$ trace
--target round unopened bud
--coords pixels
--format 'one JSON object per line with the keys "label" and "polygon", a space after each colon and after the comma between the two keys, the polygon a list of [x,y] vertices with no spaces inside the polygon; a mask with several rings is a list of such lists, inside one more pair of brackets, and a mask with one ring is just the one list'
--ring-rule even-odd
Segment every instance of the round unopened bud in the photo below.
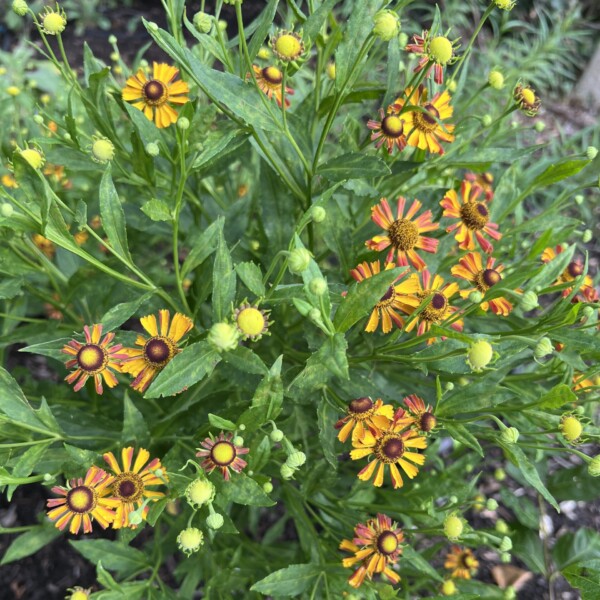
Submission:
{"label": "round unopened bud", "polygon": [[454,80],[452,80],[448,82],[447,88],[449,92],[455,92],[457,88],[457,82]]}
{"label": "round unopened bud", "polygon": [[287,459],[285,464],[294,469],[298,468],[305,464],[306,460],[306,455],[301,451],[296,451],[288,455]]}
{"label": "round unopened bud", "polygon": [[493,120],[492,116],[488,114],[486,114],[482,117],[481,122],[484,127],[488,127],[492,124]]}
{"label": "round unopened bud", "polygon": [[232,443],[236,446],[240,447],[243,446],[244,442],[244,441],[243,437],[239,436],[235,436],[232,440]]}
{"label": "round unopened bud", "polygon": [[479,340],[470,346],[467,356],[467,363],[473,371],[478,372],[484,369],[492,359],[493,355],[493,348],[486,340]]}
{"label": "round unopened bud", "polygon": [[538,297],[536,293],[532,291],[528,291],[523,294],[521,300],[520,305],[523,310],[527,312],[533,310],[538,307],[539,303],[538,301]]}
{"label": "round unopened bud", "polygon": [[454,541],[458,540],[463,532],[464,528],[464,523],[462,519],[455,514],[450,514],[452,515],[447,516],[444,522],[444,533],[450,541]]}
{"label": "round unopened bud", "polygon": [[332,80],[336,80],[336,67],[335,63],[331,62],[327,65],[326,69],[326,73],[328,77]]}
{"label": "round unopened bud", "polygon": [[198,551],[203,543],[203,534],[200,529],[193,527],[188,527],[180,532],[177,538],[177,543],[180,549],[188,556]]}
{"label": "round unopened bud", "polygon": [[41,125],[44,123],[44,119],[42,115],[37,114],[35,115],[34,115],[33,119],[36,124]]}
{"label": "round unopened bud", "polygon": [[227,21],[221,19],[217,22],[217,26],[218,28],[221,32],[225,32],[227,28]]}
{"label": "round unopened bud", "polygon": [[582,235],[582,242],[584,243],[588,243],[592,240],[593,236],[593,231],[589,229],[585,229]]}
{"label": "round unopened bud", "polygon": [[516,0],[494,0],[494,2],[498,8],[502,9],[503,10],[509,11],[515,6],[516,2]]}
{"label": "round unopened bud", "polygon": [[219,352],[233,350],[237,348],[240,336],[238,329],[234,325],[224,322],[220,322],[213,325],[210,330],[207,338],[210,344]]}
{"label": "round unopened bud", "polygon": [[327,215],[326,211],[323,207],[319,206],[315,206],[311,209],[311,213],[312,219],[315,223],[320,223],[324,221]]}
{"label": "round unopened bud", "polygon": [[505,480],[506,478],[506,472],[501,468],[497,468],[494,472],[494,477],[497,481],[501,482]]}
{"label": "round unopened bud", "polygon": [[574,201],[577,205],[581,205],[584,201],[584,196],[580,194],[578,194],[574,196]]}
{"label": "round unopened bud", "polygon": [[457,503],[458,501],[458,497],[454,495],[451,495],[448,500],[449,504],[452,505]]}
{"label": "round unopened bud", "polygon": [[546,127],[546,123],[543,121],[540,120],[535,123],[534,127],[537,132],[540,133],[544,131]]}
{"label": "round unopened bud", "polygon": [[583,426],[581,422],[573,415],[566,415],[562,417],[561,422],[559,427],[561,431],[564,438],[568,441],[573,442],[577,441],[580,437],[583,431]]}
{"label": "round unopened bud", "polygon": [[265,47],[262,47],[259,51],[257,55],[258,57],[259,58],[263,60],[267,60],[271,58],[272,54],[269,48]]}
{"label": "round unopened bud", "polygon": [[113,45],[117,43],[117,38],[114,34],[110,34],[108,38],[108,43],[111,45]]}
{"label": "round unopened bud", "polygon": [[0,215],[3,217],[8,218],[12,216],[14,212],[14,208],[11,204],[7,203],[3,203],[0,207]]}
{"label": "round unopened bud", "polygon": [[264,492],[268,494],[270,494],[273,490],[273,484],[270,482],[265,482],[262,487]]}
{"label": "round unopened bud", "polygon": [[180,130],[184,131],[188,129],[190,126],[190,122],[188,118],[184,117],[180,117],[177,121],[177,126]]}
{"label": "round unopened bud", "polygon": [[106,163],[110,161],[114,158],[115,152],[115,148],[111,141],[106,138],[99,138],[94,141],[91,148],[92,158],[97,162],[102,163]]}
{"label": "round unopened bud", "polygon": [[280,473],[282,478],[286,480],[290,479],[294,476],[295,470],[287,465],[285,462],[280,468]]}
{"label": "round unopened bud", "polygon": [[313,308],[309,311],[308,316],[308,318],[312,321],[316,323],[318,323],[322,322],[321,312],[317,308]]}
{"label": "round unopened bud", "polygon": [[502,552],[509,552],[512,548],[513,546],[512,541],[508,536],[504,536],[501,540],[501,542],[499,546],[499,550]]}
{"label": "round unopened bud", "polygon": [[278,429],[274,429],[270,434],[270,438],[272,442],[277,443],[282,441],[284,437],[284,435],[282,431]]}
{"label": "round unopened bud", "polygon": [[593,317],[595,310],[592,306],[585,306],[582,311],[582,319],[583,317],[586,321],[587,320]]}
{"label": "round unopened bud", "polygon": [[211,513],[206,520],[207,526],[211,529],[216,530],[222,527],[224,523],[224,519],[222,515],[218,513]]}
{"label": "round unopened bud", "polygon": [[519,438],[520,434],[518,429],[514,427],[508,427],[501,432],[500,437],[503,442],[507,444],[516,444]]}
{"label": "round unopened bud", "polygon": [[574,409],[574,413],[579,415],[583,415],[585,413],[585,409],[584,406],[578,406]]}
{"label": "round unopened bud", "polygon": [[145,147],[145,152],[146,150],[147,154],[153,157],[155,157],[159,155],[160,150],[158,144],[153,142],[149,142]]}
{"label": "round unopened bud", "polygon": [[306,270],[309,267],[311,258],[311,253],[304,248],[297,248],[292,250],[288,257],[288,268],[292,274],[300,274]]}
{"label": "round unopened bud", "polygon": [[14,0],[12,4],[12,9],[17,15],[21,16],[25,16],[27,13],[29,9],[27,3],[23,0]]}
{"label": "round unopened bud", "polygon": [[588,146],[586,150],[586,155],[588,159],[590,161],[595,159],[598,154],[598,150],[596,147],[592,146]]}
{"label": "round unopened bud", "polygon": [[400,31],[400,20],[398,14],[390,10],[383,9],[377,12],[374,17],[374,22],[373,33],[383,41],[390,41],[393,37],[397,36]]}
{"label": "round unopened bud", "polygon": [[452,59],[453,53],[453,49],[452,44],[449,39],[443,36],[437,36],[431,40],[429,50],[430,57],[437,63],[443,66],[447,64]]}
{"label": "round unopened bud", "polygon": [[143,519],[143,517],[139,508],[138,510],[130,512],[128,518],[130,525],[132,525],[136,526],[142,523]]}
{"label": "round unopened bud", "polygon": [[503,600],[515,600],[517,597],[517,593],[516,589],[512,586],[508,586],[504,591],[503,598]]}
{"label": "round unopened bud", "polygon": [[498,502],[494,499],[493,498],[489,498],[486,502],[486,509],[490,511],[494,511],[497,510],[498,506]]}
{"label": "round unopened bud", "polygon": [[474,291],[470,293],[468,297],[470,302],[474,304],[478,304],[482,302],[483,296],[481,292],[477,291]]}
{"label": "round unopened bud", "polygon": [[204,34],[207,34],[211,32],[213,22],[212,17],[208,14],[203,12],[199,12],[194,15],[193,20],[193,24],[197,31]]}
{"label": "round unopened bud", "polygon": [[534,352],[534,356],[539,359],[544,357],[553,353],[554,349],[553,345],[550,339],[546,337],[542,337],[538,342],[535,348]]}
{"label": "round unopened bud", "polygon": [[600,455],[596,455],[588,464],[588,473],[593,477],[599,477],[600,475]]}
{"label": "round unopened bud", "polygon": [[185,491],[186,499],[191,506],[196,509],[208,503],[213,501],[216,491],[215,486],[210,481],[199,478],[189,484]]}
{"label": "round unopened bud", "polygon": [[507,553],[502,553],[500,554],[500,558],[501,562],[507,564],[511,562],[511,557],[510,553],[506,552]]}
{"label": "round unopened bud", "polygon": [[67,132],[63,134],[63,139],[67,141],[70,141],[72,138],[70,133]]}
{"label": "round unopened bud", "polygon": [[503,75],[500,71],[496,70],[491,70],[488,75],[488,83],[493,89],[500,90],[505,86],[505,80]]}
{"label": "round unopened bud", "polygon": [[509,529],[508,524],[502,519],[498,519],[496,523],[495,524],[495,530],[499,533],[504,534],[508,533]]}
{"label": "round unopened bud", "polygon": [[246,425],[242,423],[242,424],[238,425],[240,426],[238,427],[240,431],[245,431],[246,429]]}
{"label": "round unopened bud", "polygon": [[319,296],[325,294],[328,290],[327,282],[322,278],[318,277],[310,281],[309,285],[309,289],[312,294]]}
{"label": "round unopened bud", "polygon": [[454,383],[452,382],[446,382],[445,386],[446,391],[452,391],[454,388]]}
{"label": "round unopened bud", "polygon": [[442,594],[445,596],[451,596],[456,594],[457,593],[457,589],[455,584],[453,580],[449,579],[449,580],[444,581],[441,587]]}

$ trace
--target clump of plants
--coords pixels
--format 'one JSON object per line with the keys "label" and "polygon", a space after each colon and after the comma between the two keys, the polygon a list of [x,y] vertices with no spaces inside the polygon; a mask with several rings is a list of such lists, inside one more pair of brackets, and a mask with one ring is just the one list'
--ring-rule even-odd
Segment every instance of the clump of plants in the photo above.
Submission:
{"label": "clump of plants", "polygon": [[[44,65],[56,80],[53,95],[23,81],[7,85],[0,212],[0,257],[4,367],[0,372],[3,465],[0,480],[9,501],[18,486],[44,485],[48,510],[8,547],[3,564],[29,556],[61,535],[97,568],[97,582],[86,588],[73,581],[70,598],[231,598],[235,597],[380,598],[437,596],[514,598],[518,586],[502,567],[514,563],[555,581],[560,573],[589,599],[597,593],[599,534],[584,528],[553,541],[538,534],[540,522],[564,500],[593,498],[598,475],[599,298],[586,248],[592,234],[580,211],[598,195],[596,148],[590,145],[563,156],[549,155],[541,144],[523,144],[522,131],[533,132],[546,97],[533,81],[511,77],[475,51],[479,39],[507,21],[515,1],[493,0],[465,34],[454,29],[451,10],[418,20],[407,0],[268,2],[256,21],[244,23],[241,0],[229,0],[236,10],[237,34],[220,19],[221,0],[214,14],[164,0],[168,29],[143,20],[152,42],[169,57],[165,62],[123,61],[115,36],[108,67],[85,44],[83,70],[73,69],[61,37],[70,24],[69,11],[57,4],[35,14],[24,0],[14,0],[13,11],[36,26]],[[484,557],[505,577],[479,578]],[[43,372],[27,369],[31,355],[42,356]],[[492,495],[482,496],[483,483],[492,480]]]}

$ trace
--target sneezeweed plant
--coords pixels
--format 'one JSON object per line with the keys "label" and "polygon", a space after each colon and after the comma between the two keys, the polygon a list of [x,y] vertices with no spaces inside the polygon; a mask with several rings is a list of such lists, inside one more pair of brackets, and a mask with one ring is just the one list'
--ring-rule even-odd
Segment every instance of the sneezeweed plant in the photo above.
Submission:
{"label": "sneezeweed plant", "polygon": [[230,0],[238,31],[234,37],[221,12],[187,13],[182,2],[165,0],[167,29],[141,21],[161,62],[147,63],[141,46],[130,63],[110,36],[110,67],[85,46],[83,70],[71,64],[62,37],[74,21],[67,5],[47,5],[39,15],[17,0],[12,9],[38,31],[52,87],[42,90],[28,80],[30,54],[18,69],[0,71],[0,121],[6,134],[0,170],[0,285],[3,362],[0,370],[2,482],[10,502],[17,485],[46,494],[47,511],[7,548],[3,564],[23,558],[61,534],[97,569],[97,582],[71,582],[70,597],[185,598],[203,597],[418,598],[461,593],[473,597],[509,597],[479,574],[480,564],[520,561],[553,583],[560,572],[575,586],[600,576],[597,565],[581,550],[599,545],[599,533],[584,528],[564,535],[554,547],[537,529],[564,501],[596,498],[599,370],[597,264],[590,252],[592,206],[599,196],[592,163],[598,157],[589,130],[554,148],[541,145],[539,117],[553,94],[538,63],[512,52],[516,19],[505,25],[513,0],[481,1],[478,22],[464,26],[464,7],[450,3],[445,13],[398,1],[268,2],[254,22],[248,22],[242,0]]}

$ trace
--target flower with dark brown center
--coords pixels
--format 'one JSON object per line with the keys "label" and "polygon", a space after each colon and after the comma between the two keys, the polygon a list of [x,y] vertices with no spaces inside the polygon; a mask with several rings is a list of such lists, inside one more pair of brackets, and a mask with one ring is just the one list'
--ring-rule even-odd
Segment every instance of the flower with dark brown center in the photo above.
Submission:
{"label": "flower with dark brown center", "polygon": [[390,115],[383,118],[381,122],[381,129],[385,135],[392,138],[396,138],[402,135],[403,131],[403,124],[402,120],[398,117],[394,115]]}
{"label": "flower with dark brown center", "polygon": [[357,419],[361,418],[361,415],[368,412],[373,408],[374,404],[371,398],[367,397],[362,397],[353,400],[349,403],[348,410]]}
{"label": "flower with dark brown center", "polygon": [[377,538],[376,545],[377,543],[377,548],[381,554],[388,556],[396,552],[398,548],[399,544],[398,539],[395,533],[389,530],[381,533]]}
{"label": "flower with dark brown center", "polygon": [[161,336],[157,336],[149,339],[146,343],[143,350],[146,360],[153,366],[158,368],[162,367],[170,361],[176,352],[176,346],[169,338]]}
{"label": "flower with dark brown center", "polygon": [[148,104],[156,106],[160,105],[168,100],[168,93],[164,93],[166,92],[165,86],[158,80],[149,80],[143,87],[143,95]]}
{"label": "flower with dark brown center", "polygon": [[412,250],[419,239],[419,228],[415,223],[407,219],[396,219],[390,226],[388,230],[388,235],[391,241],[392,246],[397,250],[405,251]]}
{"label": "flower with dark brown center", "polygon": [[77,354],[77,363],[81,369],[92,375],[101,371],[106,365],[108,361],[108,354],[104,348],[96,344],[86,344],[80,348]]}
{"label": "flower with dark brown center", "polygon": [[97,494],[93,488],[85,485],[80,485],[69,490],[66,497],[66,503],[70,510],[76,513],[83,514],[91,512],[95,507],[97,503]]}
{"label": "flower with dark brown center", "polygon": [[250,449],[235,445],[232,441],[233,439],[233,432],[225,435],[222,431],[217,438],[207,437],[201,444],[202,448],[195,455],[204,458],[200,466],[209,473],[218,468],[227,482],[230,478],[230,469],[239,474],[248,464],[240,456],[248,453]]}
{"label": "flower with dark brown center", "polygon": [[481,202],[469,202],[462,205],[460,212],[463,222],[470,230],[482,230],[490,220],[488,208]]}
{"label": "flower with dark brown center", "polygon": [[142,497],[145,488],[143,479],[137,474],[130,471],[128,472],[123,472],[116,476],[113,486],[113,492],[121,501],[134,503]]}
{"label": "flower with dark brown center", "polygon": [[441,293],[426,294],[425,299],[430,299],[429,303],[420,314],[421,318],[434,323],[439,323],[446,315],[448,304],[447,298]]}

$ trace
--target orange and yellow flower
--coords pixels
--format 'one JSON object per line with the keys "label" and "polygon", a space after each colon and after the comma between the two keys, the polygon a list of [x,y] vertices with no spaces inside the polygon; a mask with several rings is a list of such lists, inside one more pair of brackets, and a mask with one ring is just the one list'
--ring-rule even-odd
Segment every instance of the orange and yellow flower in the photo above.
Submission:
{"label": "orange and yellow flower", "polygon": [[77,534],[83,524],[83,533],[90,533],[92,529],[92,517],[104,529],[112,522],[115,517],[114,509],[118,506],[119,500],[113,497],[109,497],[111,485],[114,478],[98,467],[92,466],[87,472],[85,478],[72,479],[66,487],[56,486],[52,488],[52,492],[62,497],[47,500],[48,516],[59,530],[64,530],[70,521],[69,531],[73,534]]}
{"label": "orange and yellow flower", "polygon": [[352,431],[352,440],[363,438],[366,430],[373,431],[379,431],[387,428],[394,415],[394,408],[390,405],[384,405],[382,399],[377,399],[374,403],[370,397],[362,397],[353,400],[349,403],[346,416],[336,422],[335,428],[340,430],[337,438],[344,443]]}
{"label": "orange and yellow flower", "polygon": [[65,379],[69,384],[75,383],[74,391],[79,391],[85,384],[89,377],[94,378],[96,392],[101,395],[103,391],[103,380],[109,388],[115,387],[118,382],[112,370],[121,372],[122,362],[128,358],[121,344],[110,345],[116,335],[112,332],[107,333],[101,342],[102,330],[103,326],[99,324],[94,324],[91,329],[84,325],[85,344],[73,339],[63,347],[62,352],[73,357],[66,362],[65,366],[69,369],[77,367],[75,371],[69,374]]}
{"label": "orange and yellow flower", "polygon": [[419,473],[416,465],[423,465],[426,457],[413,449],[425,449],[427,445],[426,437],[420,436],[414,429],[405,429],[413,423],[413,419],[406,416],[404,409],[399,409],[386,429],[373,432],[366,430],[362,438],[353,440],[354,449],[350,453],[352,460],[358,460],[367,456],[372,456],[372,460],[358,474],[358,478],[368,482],[375,473],[373,485],[380,488],[383,484],[386,464],[388,466],[394,489],[403,487],[403,480],[398,465],[411,480]]}
{"label": "orange and yellow flower", "polygon": [[[394,324],[400,328],[404,325],[404,320],[397,312],[401,307],[400,301],[398,293],[399,285],[394,285],[398,280],[406,275],[407,271],[399,276],[384,295],[375,306],[372,311],[364,331],[371,333],[376,331],[381,320],[383,333],[389,333],[392,329]],[[360,282],[372,277],[380,272],[380,261],[370,263],[366,262],[361,263],[354,269],[349,272],[356,281]],[[386,263],[385,270],[393,269],[396,265],[393,263]],[[405,293],[407,289],[413,289],[404,285]]]}
{"label": "orange and yellow flower", "polygon": [[37,248],[49,259],[53,258],[56,252],[56,247],[53,242],[42,235],[37,233],[32,235],[32,241]]}
{"label": "orange and yellow flower", "polygon": [[[400,283],[398,287],[398,302],[405,313],[410,315],[416,311],[425,300],[427,304],[404,329],[409,332],[418,324],[417,334],[422,335],[430,330],[432,324],[439,325],[459,309],[449,304],[449,300],[458,290],[458,283],[452,283],[444,285],[444,280],[438,274],[432,278],[428,270],[424,270],[421,274],[421,281],[418,273],[411,274],[405,281]],[[460,332],[464,326],[462,320],[456,320],[449,326]],[[428,345],[434,342],[436,338],[431,338],[427,340]]]}
{"label": "orange and yellow flower", "polygon": [[397,209],[395,218],[386,198],[382,198],[380,203],[371,208],[372,220],[385,230],[385,234],[375,236],[364,244],[371,250],[381,251],[390,247],[386,259],[387,263],[393,262],[395,255],[398,266],[406,266],[411,265],[419,271],[426,269],[426,264],[416,251],[418,249],[431,253],[436,253],[439,240],[421,235],[421,234],[438,229],[439,225],[432,222],[432,210],[427,210],[415,218],[422,205],[420,201],[415,199],[405,215],[406,198],[399,196],[397,202]]}
{"label": "orange and yellow flower", "polygon": [[394,147],[398,148],[398,151],[402,151],[406,146],[406,138],[404,134],[404,123],[398,115],[392,113],[386,115],[382,109],[379,110],[380,120],[370,119],[367,123],[367,127],[374,132],[371,135],[371,140],[376,142],[375,146],[378,150],[384,143],[389,154],[392,154]]}
{"label": "orange and yellow flower", "polygon": [[127,356],[127,360],[122,364],[122,372],[130,374],[135,378],[131,385],[133,389],[142,392],[146,390],[152,380],[172,359],[175,355],[181,351],[177,344],[193,327],[193,320],[182,314],[176,313],[170,321],[170,314],[167,309],[159,310],[158,323],[155,315],[149,315],[140,319],[141,325],[151,337],[147,338],[138,334],[135,344],[141,348],[123,348]]}
{"label": "orange and yellow flower", "polygon": [[108,452],[103,455],[104,459],[114,473],[114,477],[111,484],[112,495],[118,500],[115,517],[112,526],[116,529],[127,527],[135,528],[135,525],[130,523],[130,513],[145,504],[140,516],[145,520],[150,508],[145,502],[145,498],[154,501],[165,496],[162,492],[147,489],[148,486],[160,485],[169,481],[166,471],[157,457],[149,462],[150,454],[146,449],[140,448],[134,463],[133,459],[135,451],[133,447],[122,448],[121,455],[121,467],[112,452]]}
{"label": "orange and yellow flower", "polygon": [[343,567],[353,567],[356,563],[360,565],[348,580],[349,584],[356,589],[361,586],[365,578],[371,579],[375,573],[381,573],[393,584],[397,584],[400,580],[400,576],[389,566],[397,563],[402,551],[401,545],[404,540],[403,532],[387,515],[377,514],[376,519],[370,519],[365,523],[358,523],[354,529],[355,537],[351,540],[343,540],[340,545],[340,549],[355,554],[353,556],[343,559]]}
{"label": "orange and yellow flower", "polygon": [[[269,66],[262,68],[252,64],[257,86],[270,100],[274,97],[281,108],[283,97],[283,91],[282,87],[283,77],[281,70],[274,66]],[[286,86],[285,91],[286,96],[294,94],[294,90]],[[289,109],[290,103],[287,97],[285,99],[285,107]],[[248,74],[247,79],[250,78],[250,74]]]}
{"label": "orange and yellow flower", "polygon": [[[451,272],[453,276],[461,278],[471,283],[474,287],[460,291],[461,298],[466,298],[473,292],[477,291],[484,294],[493,286],[502,281],[501,273],[505,268],[501,265],[495,266],[495,258],[488,256],[485,267],[484,268],[481,253],[475,252],[468,254],[459,260],[459,265],[452,267]],[[508,316],[513,308],[512,303],[502,296],[488,301],[482,301],[479,306],[482,310],[486,311],[490,308],[495,315]]]}
{"label": "orange and yellow flower", "polygon": [[[578,257],[569,264],[558,278],[554,285],[559,285],[573,281],[584,273],[584,265]],[[576,300],[587,302],[597,302],[599,299],[597,290],[595,289],[593,280],[589,274],[586,274],[578,291],[582,295],[576,297]],[[541,258],[542,262],[547,263],[554,259],[564,251],[561,245],[558,245],[553,248],[549,247],[544,250]],[[567,287],[562,292],[563,297],[568,296],[572,291],[574,287]]]}
{"label": "orange and yellow flower", "polygon": [[470,579],[477,571],[479,564],[472,551],[468,548],[462,548],[458,546],[452,546],[450,551],[446,557],[445,568],[452,570],[451,577],[456,578]]}
{"label": "orange and yellow flower", "polygon": [[433,409],[430,405],[426,405],[423,399],[416,395],[412,394],[404,398],[403,401],[407,408],[410,416],[413,417],[416,428],[422,435],[426,435],[436,427],[437,423],[437,419],[433,413]]}
{"label": "orange and yellow flower", "polygon": [[500,240],[502,236],[498,231],[498,225],[490,222],[490,214],[489,209],[485,202],[479,200],[479,196],[483,191],[481,187],[467,180],[463,180],[460,191],[460,199],[456,190],[448,190],[440,203],[444,210],[442,215],[459,221],[447,228],[447,232],[457,231],[455,238],[459,243],[459,248],[463,250],[475,250],[475,239],[484,251],[490,254],[493,250],[493,245],[483,236],[486,234],[495,240]]}
{"label": "orange and yellow flower", "polygon": [[494,195],[493,184],[494,178],[492,174],[488,172],[480,173],[467,172],[463,178],[475,185],[477,185],[482,188],[485,194],[486,201],[489,202],[493,199]]}
{"label": "orange and yellow flower", "polygon": [[195,456],[204,458],[201,467],[211,474],[218,467],[227,482],[230,478],[229,468],[239,474],[248,464],[240,456],[248,453],[250,449],[237,446],[232,442],[233,437],[232,433],[225,435],[222,431],[216,439],[210,437],[206,438],[201,444],[204,449],[199,449]]}
{"label": "orange and yellow flower", "polygon": [[128,102],[133,102],[133,106],[143,111],[148,119],[154,121],[157,127],[165,128],[176,122],[178,118],[177,113],[169,104],[184,104],[188,102],[189,87],[183,80],[175,80],[179,73],[178,69],[167,64],[153,62],[153,77],[149,80],[142,69],[138,70],[137,74],[128,78],[125,87],[122,92],[123,99]]}
{"label": "orange and yellow flower", "polygon": [[[391,107],[392,113],[398,115],[404,122],[404,132],[406,136],[408,145],[442,155],[444,151],[441,142],[453,142],[455,138],[453,134],[455,126],[450,124],[440,123],[453,115],[453,109],[450,105],[451,98],[448,91],[438,92],[428,102],[428,91],[421,84],[417,89],[407,88],[403,96],[397,98]],[[411,110],[409,105],[418,106],[421,110]]]}

